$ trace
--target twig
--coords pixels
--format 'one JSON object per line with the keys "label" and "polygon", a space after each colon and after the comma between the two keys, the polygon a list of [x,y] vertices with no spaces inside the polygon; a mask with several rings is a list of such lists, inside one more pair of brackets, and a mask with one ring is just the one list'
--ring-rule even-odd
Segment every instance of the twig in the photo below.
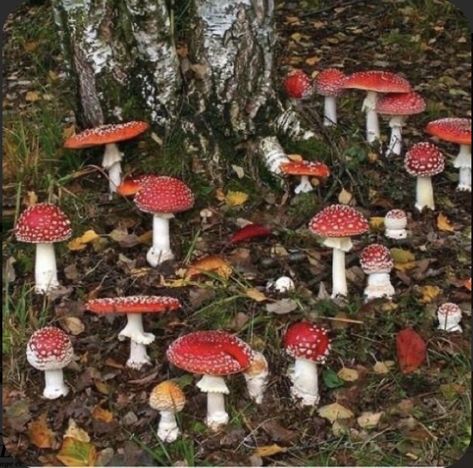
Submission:
{"label": "twig", "polygon": [[362,3],[366,0],[350,0],[352,1],[341,0],[327,7],[312,11],[309,11],[298,16],[301,18],[316,16],[322,13],[324,13],[332,10],[339,7],[349,7],[359,3]]}

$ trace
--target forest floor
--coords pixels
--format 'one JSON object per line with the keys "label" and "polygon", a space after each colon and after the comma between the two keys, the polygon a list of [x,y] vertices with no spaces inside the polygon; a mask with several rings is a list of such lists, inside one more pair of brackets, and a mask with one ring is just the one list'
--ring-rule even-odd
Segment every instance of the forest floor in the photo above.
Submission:
{"label": "forest floor", "polygon": [[[176,261],[153,270],[145,262],[152,217],[138,211],[130,200],[118,197],[108,202],[105,177],[97,169],[99,152],[79,153],[62,149],[63,138],[73,131],[74,96],[68,84],[49,5],[23,6],[5,23],[3,202],[3,439],[9,453],[28,465],[74,463],[105,465],[261,465],[288,466],[329,465],[449,465],[462,457],[471,438],[471,300],[464,283],[471,275],[471,194],[456,192],[457,171],[450,162],[458,148],[439,142],[449,162],[444,173],[434,178],[437,211],[418,213],[413,209],[415,180],[405,173],[401,158],[386,159],[364,143],[364,116],[360,110],[363,97],[359,92],[347,92],[339,101],[339,127],[332,133],[315,126],[316,139],[301,144],[283,140],[286,152],[324,161],[333,167],[334,177],[311,194],[293,195],[294,179],[281,185],[270,179],[258,162],[237,152],[225,186],[219,187],[194,175],[189,163],[176,164],[179,142],[145,137],[124,146],[126,173],[156,172],[181,177],[195,190],[196,208],[176,217],[171,224]],[[376,68],[403,73],[428,102],[427,111],[410,121],[405,133],[407,146],[427,138],[422,131],[428,121],[445,116],[470,116],[471,47],[466,19],[446,0],[353,2],[283,1],[278,8],[278,70],[299,67],[311,75],[331,65],[348,72]],[[218,328],[230,330],[266,355],[272,372],[263,405],[255,406],[247,396],[241,375],[227,379],[232,392],[227,397],[230,425],[215,435],[205,428],[205,397],[195,386],[195,378],[170,367],[163,354],[173,339],[191,330]],[[37,200],[57,202],[72,220],[75,238],[92,229],[98,236],[93,242],[73,247],[67,242],[57,245],[62,289],[50,299],[33,294],[34,248],[16,241],[11,232],[20,211]],[[289,323],[306,318],[329,328],[334,343],[328,361],[321,371],[321,407],[337,402],[352,414],[332,422],[314,409],[298,409],[291,400],[286,372],[291,360],[283,351],[281,337]],[[124,368],[129,344],[115,340],[123,319],[98,317],[84,311],[84,302],[90,298],[136,294],[159,294],[179,297],[184,305],[180,312],[145,318],[145,328],[158,336],[149,350],[154,365],[140,372]],[[350,293],[347,301],[336,303],[329,299],[321,286],[331,289],[331,252],[307,231],[307,222],[321,207],[339,200],[355,205],[371,220],[371,233],[357,240],[346,261]],[[64,372],[71,391],[67,397],[53,402],[39,398],[44,376],[26,363],[25,344],[32,331],[47,324],[60,326],[71,334],[77,359]],[[366,280],[357,257],[363,247],[375,241],[397,249],[392,279],[397,295],[392,299],[363,303],[362,296]],[[173,377],[184,387],[188,403],[178,418],[183,437],[165,446],[154,436],[159,415],[148,406],[149,391],[158,381]],[[412,374],[401,374],[396,358],[395,333],[410,326],[427,342],[427,360]],[[179,280],[183,270],[197,258],[216,253],[230,263],[234,273],[228,278],[197,278],[184,287]],[[392,207],[408,211],[410,236],[404,242],[385,239],[378,221]],[[445,301],[458,303],[463,310],[463,334],[437,331],[436,308]],[[235,246],[228,242],[231,235],[246,219],[272,228],[271,237]],[[283,296],[265,290],[266,283],[283,275],[292,276],[297,289],[288,295],[295,310],[288,313],[278,307]],[[198,212],[205,207],[214,211],[208,225],[203,225]],[[237,206],[228,191],[244,192],[249,198]],[[322,101],[314,97],[312,107],[321,114]],[[389,129],[385,121],[382,130],[385,138]],[[267,305],[276,305],[276,312],[268,312]]]}

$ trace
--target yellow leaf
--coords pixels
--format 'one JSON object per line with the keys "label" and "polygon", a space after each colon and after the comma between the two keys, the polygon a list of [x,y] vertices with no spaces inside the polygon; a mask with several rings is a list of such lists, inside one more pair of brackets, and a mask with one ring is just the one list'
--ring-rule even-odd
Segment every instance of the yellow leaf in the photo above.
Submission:
{"label": "yellow leaf", "polygon": [[377,426],[383,413],[383,412],[376,413],[370,412],[364,412],[357,418],[357,422],[360,427],[365,429],[369,429],[373,428]]}
{"label": "yellow leaf", "polygon": [[410,251],[398,248],[391,248],[390,252],[394,262],[394,266],[397,270],[404,271],[411,269],[416,267],[415,256]]}
{"label": "yellow leaf", "polygon": [[294,33],[289,37],[296,42],[299,42],[302,38],[302,34],[298,32]]}
{"label": "yellow leaf", "polygon": [[32,444],[39,448],[50,448],[53,446],[54,438],[54,432],[48,427],[47,420],[47,416],[45,412],[35,420],[28,424],[28,430],[27,434]]}
{"label": "yellow leaf", "polygon": [[349,192],[343,188],[339,194],[338,199],[339,203],[346,205],[349,204],[353,197],[353,195]]}
{"label": "yellow leaf", "polygon": [[32,41],[24,44],[24,47],[23,45],[25,52],[26,52],[30,53],[36,50],[39,45],[39,41]]}
{"label": "yellow leaf", "polygon": [[287,154],[288,159],[292,161],[303,161],[303,157],[299,154],[289,154],[288,156]]}
{"label": "yellow leaf", "polygon": [[59,319],[61,324],[66,330],[68,332],[75,336],[80,334],[81,333],[85,330],[85,326],[82,321],[78,317],[68,316],[64,316]]}
{"label": "yellow leaf", "polygon": [[254,288],[249,288],[251,289],[246,289],[245,292],[246,296],[247,296],[257,302],[262,302],[266,300],[267,300],[267,298],[264,293],[260,292],[258,289]]}
{"label": "yellow leaf", "polygon": [[384,217],[371,217],[369,220],[369,224],[371,229],[373,230],[380,231],[384,226]]}
{"label": "yellow leaf", "polygon": [[66,437],[59,452],[56,456],[58,460],[67,466],[94,466],[97,458],[97,454],[95,446],[89,442],[81,441],[70,437]]}
{"label": "yellow leaf", "polygon": [[99,406],[95,406],[93,410],[92,411],[92,416],[95,420],[107,423],[110,423],[113,419],[113,413],[108,410],[104,409]]}
{"label": "yellow leaf", "polygon": [[422,296],[421,301],[423,303],[429,303],[433,301],[442,291],[439,287],[430,285],[426,285],[421,288],[421,292]]}
{"label": "yellow leaf", "polygon": [[41,99],[41,98],[40,94],[35,91],[29,91],[26,93],[25,100],[28,102],[35,102]]}
{"label": "yellow leaf", "polygon": [[165,287],[174,288],[178,288],[183,287],[188,285],[188,280],[184,279],[168,280],[167,282],[161,274],[159,285]]}
{"label": "yellow leaf", "polygon": [[389,373],[391,368],[394,364],[394,362],[392,361],[378,361],[373,367],[373,371],[377,374],[383,375]]}
{"label": "yellow leaf", "polygon": [[285,452],[288,450],[287,449],[276,444],[272,444],[274,445],[261,446],[256,449],[254,453],[254,455],[261,457],[269,457],[279,453]]}
{"label": "yellow leaf", "polygon": [[185,278],[188,279],[201,274],[209,273],[213,273],[226,279],[230,277],[232,273],[232,266],[225,260],[221,257],[217,255],[209,255],[198,260],[193,263],[186,271]]}
{"label": "yellow leaf", "polygon": [[38,201],[38,197],[34,191],[27,191],[26,201],[25,201],[27,206],[29,207],[35,205]]}
{"label": "yellow leaf", "polygon": [[86,248],[87,244],[97,240],[101,237],[92,230],[87,230],[82,236],[72,239],[68,244],[69,250],[74,251],[82,250]]}
{"label": "yellow leaf", "polygon": [[232,207],[237,206],[243,205],[248,199],[248,194],[238,191],[228,191],[225,197],[225,201],[227,205]]}
{"label": "yellow leaf", "polygon": [[329,420],[333,423],[337,420],[342,419],[346,419],[350,418],[354,416],[353,412],[347,408],[346,408],[338,403],[333,403],[333,404],[323,406],[323,407],[319,408],[318,412],[320,416]]}
{"label": "yellow leaf", "polygon": [[78,427],[76,423],[73,419],[69,419],[69,425],[64,436],[64,438],[68,438],[75,439],[82,442],[90,442],[90,437],[86,431]]}
{"label": "yellow leaf", "polygon": [[352,382],[358,380],[359,376],[359,374],[357,370],[344,367],[337,373],[337,374],[339,378],[343,380],[348,382]]}
{"label": "yellow leaf", "polygon": [[440,231],[449,232],[454,232],[454,228],[450,221],[444,214],[440,213],[439,214],[437,218],[437,226]]}

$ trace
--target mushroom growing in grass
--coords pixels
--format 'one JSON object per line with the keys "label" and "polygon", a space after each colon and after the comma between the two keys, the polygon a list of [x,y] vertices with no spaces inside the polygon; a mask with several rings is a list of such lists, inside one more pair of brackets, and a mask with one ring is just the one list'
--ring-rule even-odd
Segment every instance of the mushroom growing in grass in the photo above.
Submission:
{"label": "mushroom growing in grass", "polygon": [[459,306],[453,303],[444,303],[439,307],[437,311],[437,315],[439,323],[438,329],[450,332],[462,332],[462,328],[459,324],[462,318],[462,312]]}
{"label": "mushroom growing in grass", "polygon": [[306,321],[303,321],[290,325],[285,334],[283,340],[284,347],[287,353],[296,360],[294,366],[290,371],[289,375],[292,382],[291,393],[294,399],[300,399],[303,406],[312,406],[318,404],[320,398],[318,384],[317,364],[324,364],[329,353],[331,345],[327,330],[323,328]]}
{"label": "mushroom growing in grass", "polygon": [[126,338],[130,338],[130,354],[127,363],[127,367],[139,370],[143,366],[151,363],[150,359],[146,351],[146,346],[153,342],[155,338],[154,334],[144,332],[143,326],[142,315],[146,313],[161,313],[174,310],[181,308],[181,304],[179,300],[173,297],[161,296],[126,296],[128,297],[106,298],[95,299],[89,300],[86,304],[86,309],[91,312],[98,314],[127,314],[127,325],[119,332],[118,339],[121,341]]}
{"label": "mushroom growing in grass", "polygon": [[324,96],[324,126],[336,126],[337,122],[337,111],[336,98],[344,92],[344,83],[346,75],[338,69],[330,68],[320,72],[316,77],[314,81],[315,89],[318,94]]}
{"label": "mushroom growing in grass", "polygon": [[157,176],[148,179],[142,186],[135,196],[134,201],[137,206],[141,211],[153,214],[153,242],[151,247],[147,253],[146,259],[151,266],[155,267],[164,262],[173,259],[174,255],[171,249],[169,231],[169,221],[176,213],[188,210],[194,206],[194,197],[191,190],[185,183],[178,179],[166,176]]}
{"label": "mushroom growing in grass", "polygon": [[471,119],[467,118],[444,118],[429,123],[426,128],[426,132],[442,140],[458,144],[460,145],[460,151],[454,162],[454,167],[459,168],[459,183],[456,190],[463,191],[471,191]]}
{"label": "mushroom growing in grass", "polygon": [[256,404],[261,404],[268,383],[269,369],[268,363],[264,355],[258,351],[254,351],[253,354],[250,365],[243,373],[246,382],[249,395]]}
{"label": "mushroom growing in grass", "polygon": [[299,69],[295,69],[287,74],[283,81],[283,87],[287,95],[291,100],[296,101],[305,99],[311,97],[313,93],[314,89],[312,81],[309,77],[304,71]]}
{"label": "mushroom growing in grass", "polygon": [[413,146],[406,154],[404,162],[404,167],[409,174],[417,177],[416,202],[415,206],[418,211],[422,211],[424,207],[435,210],[433,187],[431,177],[442,172],[445,166],[444,157],[440,151],[435,145],[428,142],[422,142]]}
{"label": "mushroom growing in grass", "polygon": [[108,171],[109,179],[109,186],[110,196],[114,193],[121,182],[121,162],[123,155],[118,148],[117,143],[134,138],[146,131],[150,127],[148,123],[140,121],[131,121],[126,123],[103,125],[85,130],[68,138],[65,142],[64,147],[70,149],[83,149],[92,147],[105,145],[105,150],[102,161],[102,167]]}
{"label": "mushroom growing in grass", "polygon": [[406,229],[407,225],[407,215],[403,210],[399,209],[393,209],[386,214],[384,218],[385,236],[389,238],[396,239],[404,239],[407,237],[407,233]]}
{"label": "mushroom growing in grass", "polygon": [[301,176],[300,183],[294,190],[295,194],[302,193],[312,192],[314,189],[308,177],[312,177],[320,179],[326,179],[330,174],[330,169],[323,163],[315,161],[304,161],[294,161],[282,163],[279,168],[283,174]]}
{"label": "mushroom growing in grass", "polygon": [[367,95],[362,106],[362,111],[366,112],[366,136],[368,144],[380,139],[379,122],[378,115],[376,110],[379,93],[407,93],[411,92],[411,86],[407,80],[396,74],[384,71],[369,71],[365,72],[356,72],[346,77],[344,81],[344,87],[348,89],[355,89],[367,91]]}
{"label": "mushroom growing in grass", "polygon": [[64,213],[55,205],[47,203],[39,203],[28,208],[19,216],[15,228],[15,235],[18,241],[23,242],[36,244],[35,269],[35,292],[44,294],[49,292],[54,289],[59,287],[59,283],[57,275],[57,267],[54,247],[53,243],[64,241],[71,237],[72,231],[70,221]]}
{"label": "mushroom growing in grass", "polygon": [[385,297],[390,298],[396,293],[391,283],[389,275],[394,265],[389,249],[382,245],[378,244],[372,244],[362,250],[360,257],[360,262],[363,272],[368,275],[368,284],[364,291],[364,294],[367,301],[372,299]]}
{"label": "mushroom growing in grass", "polygon": [[350,206],[335,204],[327,207],[313,217],[309,224],[309,231],[324,238],[323,245],[333,248],[332,275],[333,288],[331,297],[334,298],[339,295],[346,296],[348,292],[347,287],[345,267],[345,253],[351,250],[353,246],[350,237],[360,235],[368,231],[369,227],[368,222],[362,214]]}
{"label": "mushroom growing in grass", "polygon": [[397,155],[401,155],[402,149],[402,129],[406,124],[408,116],[424,112],[426,105],[425,100],[417,92],[409,92],[411,93],[390,94],[383,96],[377,101],[376,112],[379,114],[390,116],[389,125],[391,129],[391,134],[390,141],[386,153],[386,157],[392,154]]}
{"label": "mushroom growing in grass", "polygon": [[69,336],[61,329],[54,327],[44,327],[34,332],[27,344],[26,354],[29,364],[36,369],[44,371],[45,375],[45,384],[43,396],[48,399],[55,399],[68,394],[69,390],[64,382],[63,373],[63,368],[67,366],[71,361],[73,357],[73,348]]}
{"label": "mushroom growing in grass", "polygon": [[253,353],[250,347],[240,339],[225,331],[201,331],[193,332],[178,338],[170,345],[166,353],[168,360],[177,367],[194,374],[204,374],[196,385],[201,391],[207,393],[207,413],[206,424],[212,430],[217,430],[223,425],[227,424],[229,417],[225,409],[224,395],[230,392],[223,378],[225,376],[242,372],[249,368]]}
{"label": "mushroom growing in grass", "polygon": [[170,380],[167,380],[155,386],[150,393],[149,404],[151,408],[160,412],[160,421],[158,426],[157,435],[161,441],[169,443],[176,440],[180,433],[176,420],[176,413],[181,412],[185,405],[186,401],[184,393],[176,383]]}

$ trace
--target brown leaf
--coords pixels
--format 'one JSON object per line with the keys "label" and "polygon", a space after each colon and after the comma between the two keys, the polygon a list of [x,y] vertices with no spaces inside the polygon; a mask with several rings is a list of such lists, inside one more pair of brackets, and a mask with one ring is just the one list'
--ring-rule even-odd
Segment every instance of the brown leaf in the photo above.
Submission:
{"label": "brown leaf", "polygon": [[221,257],[217,255],[211,255],[200,259],[191,264],[187,270],[185,276],[186,279],[190,279],[201,274],[212,273],[223,278],[227,279],[231,276],[232,272],[232,267],[226,260]]}
{"label": "brown leaf", "polygon": [[455,230],[452,224],[448,218],[443,214],[441,213],[440,212],[437,218],[437,226],[440,231],[449,232],[454,232]]}
{"label": "brown leaf", "polygon": [[413,372],[421,366],[426,357],[426,344],[422,338],[411,328],[407,328],[397,333],[396,338],[396,344],[397,356],[400,367],[402,373],[407,374]]}
{"label": "brown leaf", "polygon": [[47,421],[47,415],[48,414],[44,413],[36,419],[28,424],[28,436],[32,444],[39,448],[49,448],[53,447],[54,439],[54,433],[49,427]]}
{"label": "brown leaf", "polygon": [[67,316],[65,316],[60,318],[60,323],[63,328],[69,333],[75,336],[80,334],[81,333],[85,330],[85,326],[81,320],[77,317]]}
{"label": "brown leaf", "polygon": [[99,406],[95,406],[92,411],[92,417],[96,420],[101,422],[108,423],[112,422],[113,418],[114,418],[113,413]]}
{"label": "brown leaf", "polygon": [[266,295],[257,289],[255,288],[250,288],[245,290],[245,295],[250,298],[257,302],[264,302],[262,301],[268,300],[267,299]]}
{"label": "brown leaf", "polygon": [[254,455],[261,457],[268,457],[287,451],[287,449],[276,444],[271,444],[273,445],[261,446],[259,447],[255,450]]}

